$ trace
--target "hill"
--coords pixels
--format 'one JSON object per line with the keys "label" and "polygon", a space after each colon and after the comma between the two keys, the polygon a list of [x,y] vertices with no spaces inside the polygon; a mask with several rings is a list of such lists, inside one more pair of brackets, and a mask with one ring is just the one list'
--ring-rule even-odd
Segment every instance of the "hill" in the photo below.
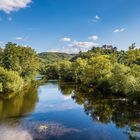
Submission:
{"label": "hill", "polygon": [[60,61],[63,60],[70,60],[71,59],[76,55],[74,54],[61,53],[57,52],[43,52],[38,54],[39,58],[40,58],[47,64]]}

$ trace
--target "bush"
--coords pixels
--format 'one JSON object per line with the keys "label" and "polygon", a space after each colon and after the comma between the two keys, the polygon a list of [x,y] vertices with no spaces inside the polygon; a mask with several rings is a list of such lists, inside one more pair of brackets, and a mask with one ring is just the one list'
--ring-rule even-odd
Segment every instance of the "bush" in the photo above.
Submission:
{"label": "bush", "polygon": [[11,92],[16,92],[20,91],[23,86],[24,82],[22,78],[21,78],[17,72],[9,70],[9,71],[0,67],[0,91],[4,93]]}

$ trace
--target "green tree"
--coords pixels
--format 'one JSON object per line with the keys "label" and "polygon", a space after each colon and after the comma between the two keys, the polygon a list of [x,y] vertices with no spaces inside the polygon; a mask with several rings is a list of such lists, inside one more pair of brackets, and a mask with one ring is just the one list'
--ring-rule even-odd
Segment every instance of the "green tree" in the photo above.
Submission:
{"label": "green tree", "polygon": [[83,72],[86,67],[87,63],[87,60],[86,59],[78,58],[73,64],[73,66],[72,66],[74,70],[74,78],[77,84],[77,82],[80,82],[80,79],[82,78],[80,78]]}
{"label": "green tree", "polygon": [[45,73],[47,77],[47,78],[52,79],[58,79],[59,77],[59,67],[58,63],[52,63],[54,64],[50,64],[46,65],[45,71],[42,73]]}
{"label": "green tree", "polygon": [[19,46],[10,42],[11,43],[6,44],[6,46],[3,53],[3,67],[6,69],[16,71],[18,72],[20,76],[27,80],[27,79],[31,79],[34,78],[34,77],[36,73],[39,68],[40,65],[39,60],[37,56],[35,51],[32,48],[28,47]]}
{"label": "green tree", "polygon": [[72,63],[70,61],[64,60],[65,61],[61,61],[59,64],[59,77],[61,80],[68,81],[72,81],[73,80],[73,76]]}
{"label": "green tree", "polygon": [[108,56],[106,55],[99,55],[94,57],[93,58],[92,56],[88,62],[88,64],[84,70],[82,74],[81,79],[82,83],[93,85],[98,85],[96,84],[103,82],[101,81],[105,81],[109,78],[112,67],[111,65],[111,61],[110,61]]}

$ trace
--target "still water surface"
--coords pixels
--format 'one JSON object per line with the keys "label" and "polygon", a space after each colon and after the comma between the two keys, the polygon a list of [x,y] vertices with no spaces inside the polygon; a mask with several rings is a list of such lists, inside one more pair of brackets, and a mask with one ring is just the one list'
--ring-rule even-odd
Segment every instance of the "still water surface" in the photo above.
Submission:
{"label": "still water surface", "polygon": [[[4,101],[0,99],[0,140],[63,140],[127,140],[132,139],[129,134],[130,130],[140,131],[138,127],[140,126],[140,106],[131,106],[123,101],[108,99],[94,99],[79,92],[75,93],[73,84],[60,84],[56,81],[50,81],[41,85],[37,89],[36,87],[32,88],[30,92],[25,94],[21,94],[17,96],[10,100]],[[134,139],[139,139],[138,137]]]}

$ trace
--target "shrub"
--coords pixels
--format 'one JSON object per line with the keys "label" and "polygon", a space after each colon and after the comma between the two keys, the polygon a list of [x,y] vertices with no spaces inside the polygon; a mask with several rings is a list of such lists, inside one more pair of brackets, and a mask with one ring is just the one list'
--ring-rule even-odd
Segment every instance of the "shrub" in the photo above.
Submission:
{"label": "shrub", "polygon": [[5,93],[10,92],[18,92],[23,86],[24,82],[22,78],[21,78],[17,72],[10,70],[2,69],[4,68],[0,67],[0,88],[1,92]]}

